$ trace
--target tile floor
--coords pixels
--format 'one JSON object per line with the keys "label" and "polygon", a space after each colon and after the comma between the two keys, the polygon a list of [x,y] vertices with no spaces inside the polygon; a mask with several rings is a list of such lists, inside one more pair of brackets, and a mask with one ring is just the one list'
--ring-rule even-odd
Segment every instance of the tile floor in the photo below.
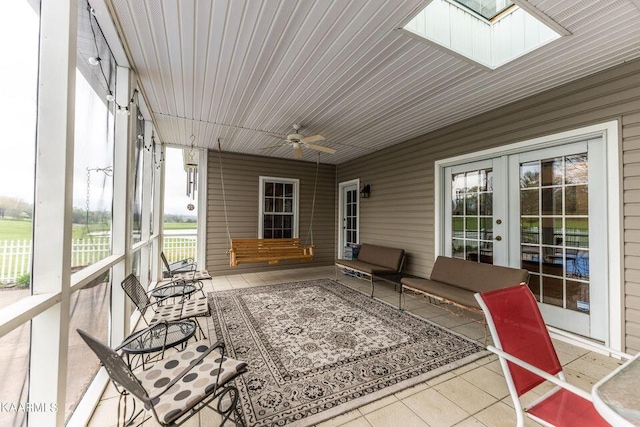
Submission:
{"label": "tile floor", "polygon": [[[477,426],[498,427],[515,426],[515,411],[498,361],[495,356],[489,356],[415,386],[356,409],[319,424],[318,427],[383,427],[387,426],[420,427]],[[564,366],[568,381],[586,390],[618,365],[619,361],[558,341],[554,342],[561,362]],[[288,270],[272,270],[265,272],[215,277],[205,284],[205,292],[274,284],[325,277],[335,278],[335,269],[331,266]],[[458,317],[443,309],[429,303],[425,297],[406,293],[405,308],[409,311],[483,343],[484,327],[467,317]],[[115,426],[117,422],[118,396],[111,383],[107,388],[91,419],[90,426]],[[220,417],[206,407],[184,425],[191,427],[219,425]],[[392,285],[377,281],[374,296],[397,307],[398,295]],[[341,282],[366,293],[370,292],[370,283],[339,274]],[[542,385],[523,396],[522,402],[527,404],[551,388],[547,383]],[[535,426],[539,424],[527,419],[526,425]],[[155,420],[148,420],[145,425],[156,425]]]}

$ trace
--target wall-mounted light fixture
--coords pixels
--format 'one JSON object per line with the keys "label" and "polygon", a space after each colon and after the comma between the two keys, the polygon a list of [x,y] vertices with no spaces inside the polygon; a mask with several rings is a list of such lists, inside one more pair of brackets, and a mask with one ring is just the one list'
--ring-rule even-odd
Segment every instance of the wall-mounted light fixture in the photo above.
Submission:
{"label": "wall-mounted light fixture", "polygon": [[365,184],[362,188],[360,192],[361,197],[364,198],[369,198],[370,196],[371,191],[370,184]]}

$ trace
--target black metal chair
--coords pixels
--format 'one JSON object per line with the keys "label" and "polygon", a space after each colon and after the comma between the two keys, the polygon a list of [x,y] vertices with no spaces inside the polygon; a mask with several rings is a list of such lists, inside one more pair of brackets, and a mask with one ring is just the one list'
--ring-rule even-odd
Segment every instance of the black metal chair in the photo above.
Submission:
{"label": "black metal chair", "polygon": [[165,268],[163,275],[165,277],[174,280],[182,280],[188,282],[205,280],[206,279],[211,279],[211,277],[207,270],[197,270],[197,264],[190,258],[173,263],[169,263],[164,253],[161,251],[160,256]]}
{"label": "black metal chair", "polygon": [[[153,302],[150,297],[134,274],[130,274],[121,283],[122,288],[139,310],[145,323],[150,326],[160,321],[170,322],[199,317],[205,317],[210,315],[210,309],[206,296],[188,299],[182,298],[179,302],[171,304],[161,304],[162,299],[155,299]],[[155,313],[149,322],[145,317],[146,310],[151,307]],[[203,338],[207,338],[199,323],[194,319],[197,326],[201,333]],[[154,304],[157,308],[153,309]]]}
{"label": "black metal chair", "polygon": [[[238,425],[244,426],[244,422],[238,406],[238,390],[230,381],[246,371],[247,363],[224,356],[225,345],[219,341],[213,345],[201,341],[189,346],[184,350],[154,365],[151,369],[135,375],[118,353],[82,330],[76,330],[99,359],[122,396],[130,394],[143,403],[145,409],[152,414],[158,423],[164,426],[176,426],[181,425],[200,410],[206,406],[217,412],[223,417],[221,427],[228,419]],[[217,369],[193,369],[199,366],[205,366],[209,364]],[[215,407],[210,405],[215,399],[219,399]],[[133,413],[137,416],[134,405]],[[200,381],[204,377],[208,381]]]}

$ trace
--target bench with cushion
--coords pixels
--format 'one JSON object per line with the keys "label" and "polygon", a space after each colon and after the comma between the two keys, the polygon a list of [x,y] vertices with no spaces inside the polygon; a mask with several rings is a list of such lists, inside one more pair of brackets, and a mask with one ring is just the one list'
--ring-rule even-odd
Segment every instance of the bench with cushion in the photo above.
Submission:
{"label": "bench with cushion", "polygon": [[373,279],[375,275],[397,273],[401,271],[405,258],[405,253],[403,249],[394,248],[363,243],[356,260],[340,260],[336,261],[336,279],[338,269],[354,272],[360,277],[366,278],[371,282],[372,296],[373,294]]}
{"label": "bench with cushion", "polygon": [[[429,279],[419,278],[401,278],[402,287],[401,292],[406,289],[422,294],[441,302],[449,304],[468,311],[483,314],[480,306],[474,296],[477,291],[481,293],[523,283],[528,284],[529,274],[527,270],[498,266],[459,259],[439,256],[434,265]],[[402,309],[402,298],[400,298],[399,308]]]}

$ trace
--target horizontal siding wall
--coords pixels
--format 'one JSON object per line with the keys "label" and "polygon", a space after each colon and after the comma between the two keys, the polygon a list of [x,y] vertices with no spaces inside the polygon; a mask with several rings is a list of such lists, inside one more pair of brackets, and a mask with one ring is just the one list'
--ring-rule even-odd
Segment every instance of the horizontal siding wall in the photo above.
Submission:
{"label": "horizontal siding wall", "polygon": [[408,253],[406,268],[409,273],[429,277],[434,260],[434,161],[615,119],[622,123],[624,190],[625,235],[624,290],[625,297],[626,343],[629,351],[640,351],[640,61],[634,61],[445,128],[353,161],[338,166],[338,182],[360,178],[361,184],[371,184],[371,195],[369,199],[362,199],[360,206],[360,241],[404,248]]}
{"label": "horizontal siding wall", "polygon": [[[230,267],[227,252],[229,245],[225,224],[218,152],[209,150],[208,158],[207,268],[212,275],[219,275],[257,272],[271,269],[294,268],[332,264],[334,260],[335,246],[335,166],[321,164],[318,173],[318,180],[313,227],[314,243],[316,247],[314,260],[309,262],[289,261],[270,266],[266,263],[256,264],[242,264],[237,267]],[[316,168],[315,163],[229,153],[223,153],[222,158],[228,217],[231,238],[258,238],[259,192],[259,177],[263,176],[300,179],[299,219],[299,235],[303,243],[307,240],[311,215]]]}

